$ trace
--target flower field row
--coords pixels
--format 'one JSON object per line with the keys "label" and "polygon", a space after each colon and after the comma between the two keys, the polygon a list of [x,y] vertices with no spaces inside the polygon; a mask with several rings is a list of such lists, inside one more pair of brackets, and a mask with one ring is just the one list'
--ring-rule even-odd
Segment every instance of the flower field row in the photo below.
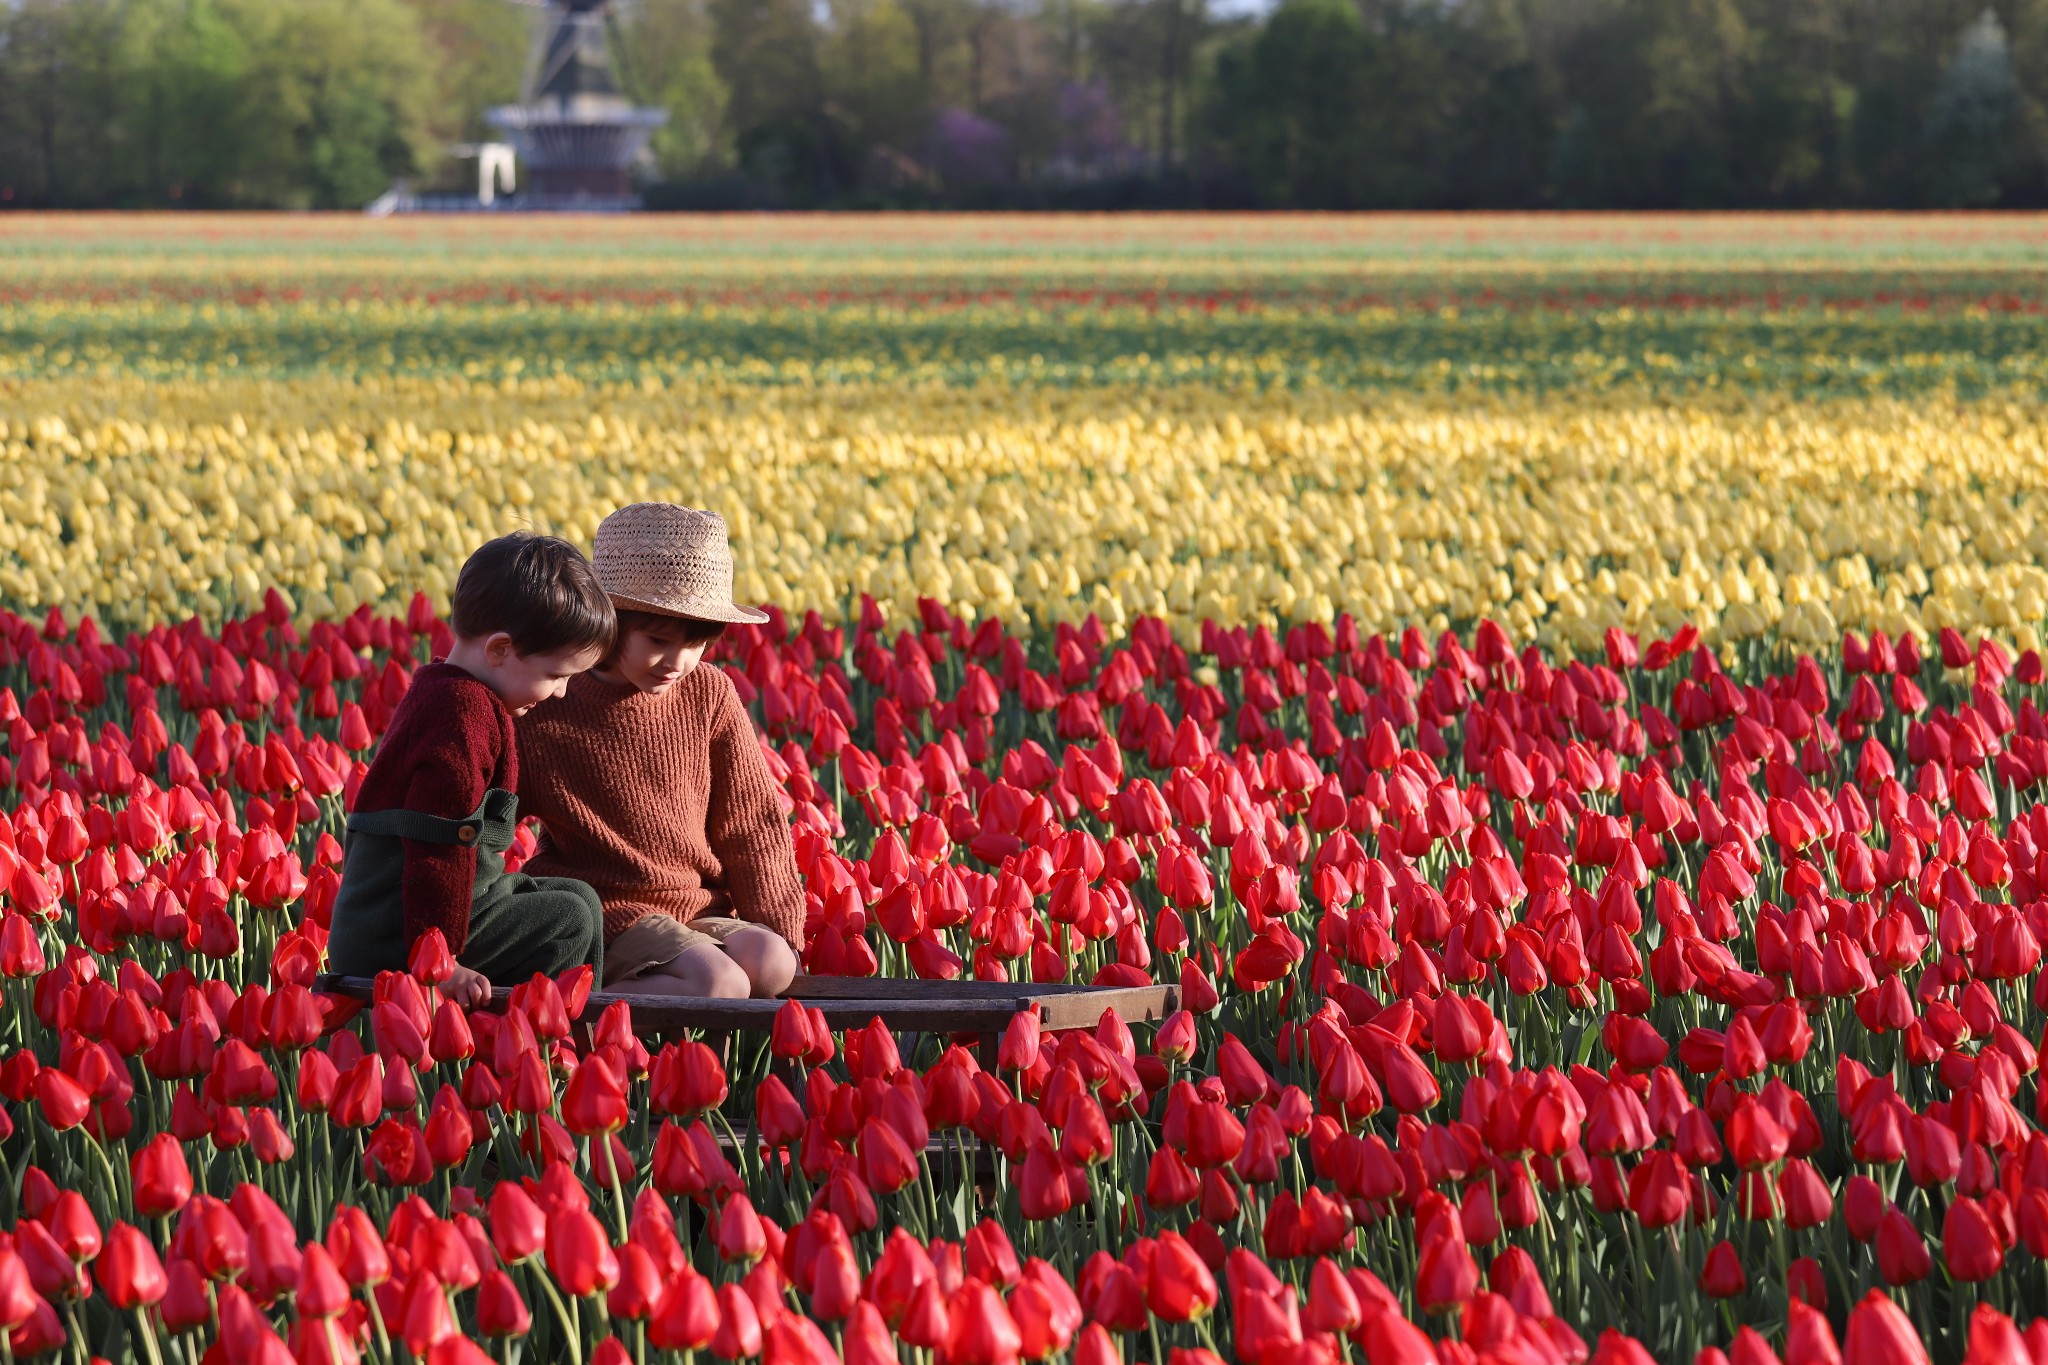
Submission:
{"label": "flower field row", "polygon": [[1654,633],[1696,622],[1713,644],[1772,635],[1810,649],[1843,631],[1988,630],[2023,648],[2048,610],[2042,420],[2037,409],[1985,404],[1958,409],[1896,401],[1683,406],[1524,397],[1474,401],[1388,399],[1364,407],[1344,392],[1251,395],[1139,387],[796,390],[698,383],[651,394],[542,383],[511,393],[480,385],[393,381],[349,421],[309,425],[290,413],[365,399],[353,386],[309,382],[238,392],[281,409],[248,419],[202,390],[129,389],[138,404],[193,405],[184,419],[158,414],[0,422],[0,601],[68,605],[122,623],[253,610],[275,584],[308,620],[401,603],[417,587],[444,604],[455,567],[482,538],[525,524],[586,541],[605,512],[635,498],[676,499],[718,508],[734,523],[741,597],[839,617],[864,592],[902,618],[927,596],[960,613],[1044,626],[1097,614],[1119,635],[1142,613],[1165,617],[1185,644],[1201,619],[1330,622],[1345,609],[1370,631],[1501,620],[1515,637],[1586,652],[1609,626]]}
{"label": "flower field row", "polygon": [[1896,292],[1840,283],[1656,276],[1543,281],[1503,294],[1489,282],[1464,292],[1432,278],[1411,291],[1310,286],[1015,291],[973,279],[899,288],[792,290],[784,280],[749,279],[708,292],[650,293],[632,283],[610,290],[420,288],[312,298],[276,297],[257,285],[187,300],[153,280],[132,287],[132,297],[0,297],[0,380],[60,375],[204,379],[226,374],[460,375],[497,381],[538,374],[635,385],[707,378],[774,385],[875,382],[1207,385],[1472,392],[1643,389],[1664,397],[1791,391],[1807,397],[2036,393],[2043,387],[2040,292],[2009,294],[1985,277]]}
{"label": "flower field row", "polygon": [[1931,220],[1865,216],[1585,217],[1566,215],[1307,217],[1276,216],[640,218],[564,224],[517,216],[424,222],[105,215],[14,222],[0,241],[0,384],[58,375],[203,379],[227,375],[571,375],[585,382],[638,384],[710,377],[776,384],[891,381],[1341,387],[1396,391],[1646,388],[1665,396],[1735,391],[1839,396],[1979,394],[2042,388],[2040,218]]}
{"label": "flower field row", "polygon": [[368,285],[418,279],[564,281],[738,277],[869,279],[971,275],[1030,280],[1222,278],[1260,281],[1303,277],[1480,275],[1588,272],[1866,273],[1886,280],[1995,273],[2007,281],[2034,279],[2045,221],[2040,214],[1675,213],[1541,213],[1417,214],[835,214],[560,217],[481,215],[379,220],[344,214],[44,214],[11,218],[0,244],[10,280],[147,279],[200,282],[270,278],[283,287],[347,278]]}
{"label": "flower field row", "polygon": [[1861,639],[1774,670],[1755,646],[1726,666],[1688,629],[1650,640],[1612,632],[1594,661],[1553,660],[1485,623],[1469,636],[1204,626],[1188,648],[1156,617],[1017,637],[925,602],[910,617],[776,618],[720,645],[788,799],[807,896],[810,971],[1178,984],[1182,1010],[1158,1025],[1047,1033],[1020,1016],[993,1057],[874,1026],[834,1034],[796,1005],[724,1056],[699,1041],[642,1044],[625,1003],[575,1035],[588,974],[523,983],[503,1017],[433,1003],[445,959],[431,940],[366,1010],[311,993],[337,880],[339,818],[413,666],[448,639],[429,603],[298,626],[275,594],[257,617],[108,636],[90,622],[0,617],[0,974],[11,1006],[0,1025],[0,1330],[13,1357],[390,1361],[721,1359],[787,1365],[1326,1362],[2030,1361],[2048,1342],[2048,1146],[2037,1078],[2048,734],[2042,659],[1957,635]]}

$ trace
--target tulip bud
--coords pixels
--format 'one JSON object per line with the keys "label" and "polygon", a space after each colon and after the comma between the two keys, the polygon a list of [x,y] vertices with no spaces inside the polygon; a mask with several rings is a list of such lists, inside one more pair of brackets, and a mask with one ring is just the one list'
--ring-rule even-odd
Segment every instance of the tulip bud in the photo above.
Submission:
{"label": "tulip bud", "polygon": [[102,1292],[113,1306],[124,1311],[160,1301],[166,1294],[168,1280],[155,1248],[140,1230],[126,1223],[115,1223],[95,1265],[95,1274]]}

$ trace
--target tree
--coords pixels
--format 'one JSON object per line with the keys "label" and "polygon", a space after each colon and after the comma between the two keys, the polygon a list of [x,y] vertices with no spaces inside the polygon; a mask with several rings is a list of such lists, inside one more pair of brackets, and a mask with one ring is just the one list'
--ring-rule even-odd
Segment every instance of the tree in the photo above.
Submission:
{"label": "tree", "polygon": [[847,183],[823,118],[817,27],[807,0],[711,0],[713,65],[729,93],[726,115],[741,165],[757,180],[809,202]]}
{"label": "tree", "polygon": [[714,61],[714,19],[707,0],[644,0],[625,26],[625,51],[616,55],[628,69],[636,96],[667,110],[669,122],[655,133],[650,147],[661,173],[674,177],[704,176],[728,170],[734,154],[733,129],[727,116],[730,93]]}
{"label": "tree", "polygon": [[176,3],[134,4],[122,39],[121,64],[134,74],[127,110],[135,155],[128,186],[138,199],[203,207],[234,204],[243,158],[242,122],[247,113],[245,96],[251,53],[243,34],[212,0],[180,0]]}
{"label": "tree", "polygon": [[429,129],[436,139],[446,142],[488,140],[499,135],[483,121],[486,109],[517,100],[531,41],[535,12],[501,0],[403,0],[416,14],[429,49],[435,96],[427,111]]}
{"label": "tree", "polygon": [[1369,200],[1367,165],[1374,155],[1366,132],[1368,93],[1362,81],[1369,65],[1368,38],[1356,9],[1344,0],[1286,0],[1262,28],[1226,48],[1218,58],[1213,97],[1206,123],[1220,163],[1268,203],[1352,208]]}
{"label": "tree", "polygon": [[1930,193],[1933,204],[1949,207],[1981,206],[1996,202],[1999,192],[1999,169],[2005,136],[2017,103],[2017,91],[2007,34],[1994,11],[1987,9],[1964,30],[1934,92],[1923,133],[1931,160]]}
{"label": "tree", "polygon": [[872,152],[875,163],[856,172],[864,179],[898,184],[917,169],[913,156],[925,130],[930,100],[921,75],[919,34],[911,14],[896,0],[832,0],[822,41],[822,70],[826,111],[850,146]]}

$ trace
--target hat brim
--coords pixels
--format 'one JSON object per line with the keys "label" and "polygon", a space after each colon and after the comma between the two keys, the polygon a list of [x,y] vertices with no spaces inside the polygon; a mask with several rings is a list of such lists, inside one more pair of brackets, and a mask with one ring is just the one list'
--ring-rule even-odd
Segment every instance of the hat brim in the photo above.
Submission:
{"label": "hat brim", "polygon": [[615,608],[663,615],[682,620],[710,621],[726,624],[763,624],[771,620],[767,613],[735,604],[696,603],[686,610],[670,605],[649,602],[610,592],[610,598]]}

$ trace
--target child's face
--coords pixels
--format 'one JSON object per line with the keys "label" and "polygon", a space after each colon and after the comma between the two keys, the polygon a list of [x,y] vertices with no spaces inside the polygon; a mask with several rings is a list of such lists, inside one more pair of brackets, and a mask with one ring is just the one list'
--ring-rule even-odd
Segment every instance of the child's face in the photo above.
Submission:
{"label": "child's face", "polygon": [[595,666],[602,654],[595,648],[574,649],[542,654],[520,655],[506,634],[498,632],[481,643],[479,665],[468,669],[490,687],[514,716],[524,715],[541,702],[564,694],[570,678]]}
{"label": "child's face", "polygon": [[610,671],[644,692],[663,693],[670,689],[699,665],[710,642],[690,623],[679,620],[672,626],[635,627],[627,632]]}

